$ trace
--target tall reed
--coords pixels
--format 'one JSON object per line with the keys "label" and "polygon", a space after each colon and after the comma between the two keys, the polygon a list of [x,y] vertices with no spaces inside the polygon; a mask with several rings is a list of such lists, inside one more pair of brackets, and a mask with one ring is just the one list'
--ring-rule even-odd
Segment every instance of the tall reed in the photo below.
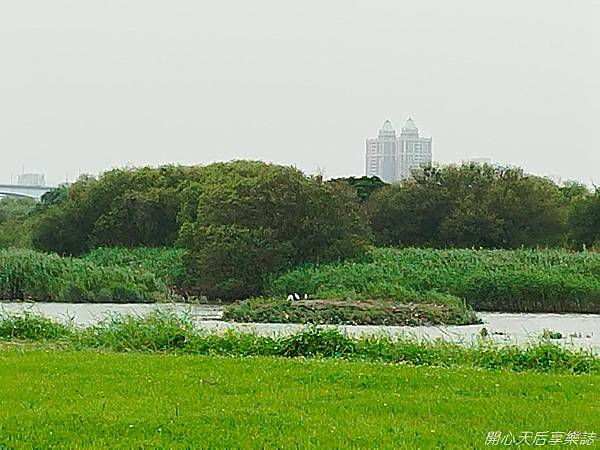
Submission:
{"label": "tall reed", "polygon": [[560,250],[477,250],[469,249],[449,250],[380,248],[372,250],[364,259],[333,264],[304,266],[272,279],[268,288],[268,295],[279,296],[292,292],[306,293],[318,298],[392,297],[406,288],[425,293],[432,290],[461,297],[477,310],[529,312],[567,312],[600,313],[600,254],[593,252],[571,252]]}

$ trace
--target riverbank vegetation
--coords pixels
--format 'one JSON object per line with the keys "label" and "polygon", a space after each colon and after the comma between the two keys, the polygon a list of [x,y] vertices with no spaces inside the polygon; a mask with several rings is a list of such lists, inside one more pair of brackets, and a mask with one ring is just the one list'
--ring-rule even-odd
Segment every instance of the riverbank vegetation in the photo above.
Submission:
{"label": "riverbank vegetation", "polygon": [[[388,185],[375,178],[350,178],[325,181],[319,176],[307,176],[297,169],[254,161],[236,161],[205,166],[113,169],[98,177],[82,176],[76,183],[48,192],[37,205],[26,200],[0,199],[0,247],[12,247],[0,253],[0,296],[10,299],[99,302],[154,301],[172,298],[238,300],[262,296],[277,298],[268,314],[275,316],[287,295],[296,292],[331,303],[309,304],[307,320],[352,321],[354,312],[334,317],[331,309],[341,301],[370,302],[373,317],[393,303],[407,304],[406,291],[421,295],[457,296],[475,309],[542,312],[596,312],[600,311],[595,252],[572,252],[597,246],[600,226],[600,195],[577,183],[557,184],[548,179],[526,174],[519,169],[476,164],[425,168],[398,185]],[[298,317],[299,308],[279,316]]]}
{"label": "riverbank vegetation", "polygon": [[134,264],[108,264],[104,265],[93,261],[100,258],[98,253],[87,258],[62,257],[55,254],[49,254],[21,249],[0,250],[0,299],[59,302],[129,303],[165,301],[174,298],[166,279],[159,276],[161,270],[153,271],[148,269],[148,264],[157,267],[156,252],[132,252],[131,259],[142,253],[151,261],[140,265]]}
{"label": "riverbank vegetation", "polygon": [[578,375],[517,373],[460,368],[443,368],[311,358],[288,359],[267,357],[256,358],[85,351],[48,351],[47,347],[37,348],[0,345],[0,448],[187,448],[191,446],[245,448],[370,448],[375,445],[386,448],[483,448],[488,431],[499,430],[514,432],[547,430],[593,432],[600,427],[596,397],[600,375]]}
{"label": "riverbank vegetation", "polygon": [[92,349],[123,352],[174,352],[180,354],[211,355],[227,356],[333,358],[400,364],[453,367],[473,367],[492,370],[532,371],[579,374],[588,373],[600,373],[600,358],[591,351],[571,349],[557,345],[544,338],[528,346],[504,345],[494,344],[483,338],[478,342],[468,345],[439,341],[419,341],[408,339],[395,340],[387,336],[350,337],[333,328],[329,329],[310,327],[299,333],[286,336],[261,336],[254,334],[231,332],[220,334],[208,334],[197,329],[189,318],[163,311],[143,317],[113,315],[97,325],[82,328],[27,313],[19,315],[0,315],[0,340],[7,342],[34,342],[51,345],[70,350],[88,350]]}
{"label": "riverbank vegetation", "polygon": [[43,202],[32,221],[31,241],[36,249],[77,256],[99,247],[155,247],[176,246],[186,249],[184,274],[181,278],[181,290],[190,295],[234,299],[257,294],[263,288],[264,278],[270,273],[288,269],[302,263],[339,260],[359,255],[371,241],[365,214],[359,204],[354,190],[345,183],[325,182],[317,177],[307,177],[297,169],[250,161],[235,161],[230,163],[217,163],[202,167],[167,167],[109,171],[98,179],[86,177],[69,187],[66,195]]}
{"label": "riverbank vegetation", "polygon": [[404,289],[412,289],[418,292],[436,291],[456,296],[466,301],[476,310],[524,312],[567,312],[600,313],[600,253],[592,252],[575,253],[561,250],[475,250],[463,249],[449,250],[380,248],[372,250],[359,260],[333,264],[304,266],[274,278],[266,289],[270,295],[279,296],[292,291],[306,293],[315,298],[359,299],[364,298],[392,298]]}
{"label": "riverbank vegetation", "polygon": [[92,250],[81,257],[82,260],[89,264],[101,267],[117,267],[127,269],[136,272],[151,273],[169,288],[177,292],[185,271],[184,258],[187,253],[185,249],[172,247],[146,247],[126,248],[118,247],[110,248],[105,247]]}

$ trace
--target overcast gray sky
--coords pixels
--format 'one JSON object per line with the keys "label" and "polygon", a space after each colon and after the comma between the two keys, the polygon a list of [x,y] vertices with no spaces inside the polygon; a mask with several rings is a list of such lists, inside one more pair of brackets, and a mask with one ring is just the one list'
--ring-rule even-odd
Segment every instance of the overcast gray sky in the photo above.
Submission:
{"label": "overcast gray sky", "polygon": [[47,173],[48,182],[57,183],[82,172],[97,173],[115,166],[173,163],[194,164],[236,158],[254,158],[295,165],[310,173],[320,168],[329,176],[364,174],[364,138],[374,135],[387,117],[399,128],[410,114],[425,136],[432,136],[436,161],[456,161],[471,157],[488,157],[497,162],[521,165],[531,172],[600,183],[600,0],[466,0],[444,1],[254,0],[250,1],[152,0],[0,0],[0,182],[22,171]]}

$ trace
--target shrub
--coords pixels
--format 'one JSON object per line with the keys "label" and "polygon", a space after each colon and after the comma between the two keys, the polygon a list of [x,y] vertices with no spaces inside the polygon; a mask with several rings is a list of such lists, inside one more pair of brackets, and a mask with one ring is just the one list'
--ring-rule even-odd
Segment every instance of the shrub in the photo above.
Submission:
{"label": "shrub", "polygon": [[187,271],[182,289],[186,292],[198,293],[213,298],[245,298],[261,291],[266,274],[288,265],[293,253],[290,243],[277,241],[273,229],[248,229],[233,225],[195,227],[190,240],[192,250],[185,258]]}
{"label": "shrub", "polygon": [[0,197],[0,248],[10,248],[14,247],[21,248],[27,246],[30,238],[29,231],[29,225],[27,220],[35,207],[35,201],[32,199],[20,198],[16,199],[7,197]]}

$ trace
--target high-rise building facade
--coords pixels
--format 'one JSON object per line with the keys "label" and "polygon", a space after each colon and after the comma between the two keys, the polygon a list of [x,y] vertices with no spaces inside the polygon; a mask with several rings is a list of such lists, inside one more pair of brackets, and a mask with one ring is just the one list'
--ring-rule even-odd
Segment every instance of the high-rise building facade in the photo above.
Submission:
{"label": "high-rise building facade", "polygon": [[402,128],[399,137],[396,133],[391,122],[387,119],[379,131],[377,138],[366,139],[366,176],[379,176],[383,181],[392,183],[408,178],[414,170],[420,167],[432,164],[432,139],[420,137],[418,128],[410,117]]}

